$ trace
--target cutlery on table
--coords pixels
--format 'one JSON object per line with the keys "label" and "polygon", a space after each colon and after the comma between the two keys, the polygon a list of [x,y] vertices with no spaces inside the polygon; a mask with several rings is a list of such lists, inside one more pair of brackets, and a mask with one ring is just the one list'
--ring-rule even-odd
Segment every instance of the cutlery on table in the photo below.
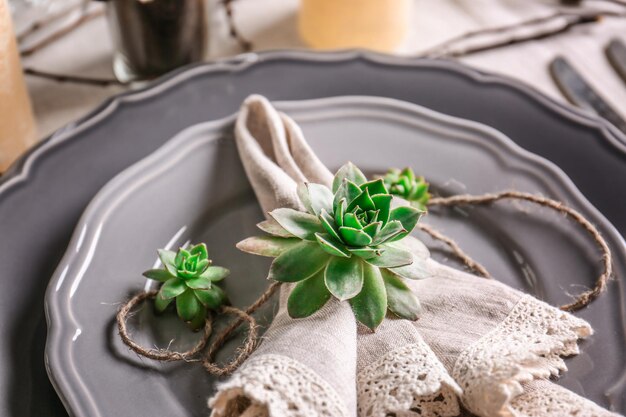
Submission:
{"label": "cutlery on table", "polygon": [[609,61],[615,70],[626,83],[626,45],[621,40],[617,39],[612,39],[606,49],[606,54]]}
{"label": "cutlery on table", "polygon": [[557,57],[549,64],[549,70],[559,89],[571,103],[596,114],[607,120],[624,133],[626,133],[626,121],[620,116],[616,110],[612,108],[598,92],[594,90],[576,69],[563,57]]}

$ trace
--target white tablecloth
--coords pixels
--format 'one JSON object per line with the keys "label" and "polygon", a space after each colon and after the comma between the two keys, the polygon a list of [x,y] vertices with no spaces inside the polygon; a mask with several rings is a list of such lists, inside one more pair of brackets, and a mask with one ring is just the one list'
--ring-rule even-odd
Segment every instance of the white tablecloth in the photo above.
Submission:
{"label": "white tablecloth", "polygon": [[[581,26],[566,34],[547,39],[476,54],[460,59],[465,63],[488,71],[505,74],[522,80],[551,96],[564,101],[547,71],[548,62],[557,55],[566,56],[618,111],[626,116],[626,85],[611,68],[604,54],[604,49],[611,38],[620,38],[626,42],[626,18],[608,18],[599,23]],[[413,23],[410,35],[399,53],[416,54],[453,36],[472,30],[520,21],[536,16],[547,15],[554,11],[555,2],[526,0],[415,0]],[[105,19],[100,16],[52,45],[25,59],[23,65],[52,72],[104,77],[112,77],[111,62],[112,48]],[[115,85],[107,88],[58,82],[28,76],[27,81],[39,126],[40,136],[43,137],[91,110],[109,96],[124,89]],[[298,37],[296,23],[298,0],[238,0],[234,5],[236,21],[243,34],[254,42],[256,50],[305,47]],[[224,10],[213,1],[210,11],[210,57],[222,57],[239,53],[238,45],[227,35]],[[614,7],[600,1],[586,0],[586,5]]]}

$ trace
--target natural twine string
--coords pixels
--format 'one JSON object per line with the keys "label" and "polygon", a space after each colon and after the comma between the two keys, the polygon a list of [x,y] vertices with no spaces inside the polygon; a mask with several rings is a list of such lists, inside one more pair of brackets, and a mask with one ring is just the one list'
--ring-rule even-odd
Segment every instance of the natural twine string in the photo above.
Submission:
{"label": "natural twine string", "polygon": [[203,367],[211,374],[219,376],[229,375],[241,365],[255,349],[258,337],[258,333],[256,321],[252,316],[241,310],[231,307],[223,307],[222,311],[227,314],[233,314],[238,316],[240,321],[247,321],[249,325],[249,330],[245,342],[237,350],[237,354],[234,359],[223,367],[213,362],[216,353],[229,338],[230,332],[239,326],[232,325],[224,331],[219,334],[215,340],[210,346],[206,355],[202,361]]}
{"label": "natural twine string", "polygon": [[[219,376],[229,375],[243,363],[256,348],[258,339],[257,323],[251,315],[269,300],[282,284],[274,281],[257,300],[243,311],[233,307],[222,307],[221,313],[237,315],[237,319],[215,337],[206,354],[201,360],[204,368],[211,374]],[[597,279],[594,287],[578,295],[573,302],[559,307],[563,311],[576,311],[588,305],[606,290],[608,281],[612,274],[612,258],[610,250],[606,242],[599,232],[582,214],[558,201],[527,193],[515,191],[507,191],[495,194],[466,195],[432,198],[428,205],[448,207],[463,205],[483,205],[502,200],[521,200],[547,207],[564,214],[583,227],[591,236],[602,252],[603,272]],[[174,352],[167,349],[147,349],[133,341],[128,331],[126,323],[128,316],[137,305],[145,300],[156,296],[157,291],[138,293],[121,307],[117,315],[118,329],[123,342],[139,355],[160,361],[189,361],[204,349],[212,333],[212,317],[207,318],[202,339],[190,350],[183,352]],[[237,328],[248,321],[249,329],[246,339],[233,360],[224,366],[220,366],[213,362],[216,354]],[[490,278],[488,271],[461,249],[455,241],[429,226],[422,224],[418,224],[419,229],[449,246],[453,253],[467,266],[483,277]]]}
{"label": "natural twine string", "polygon": [[[605,240],[595,226],[588,221],[582,214],[575,210],[558,201],[528,193],[513,191],[506,191],[499,193],[489,193],[481,195],[459,195],[448,197],[434,198],[430,200],[429,206],[441,206],[448,207],[462,205],[481,205],[490,204],[500,200],[521,200],[547,207],[564,214],[583,227],[589,234],[600,249],[602,253],[602,262],[603,270],[596,280],[594,287],[579,294],[571,303],[565,304],[559,307],[562,310],[571,312],[579,310],[588,305],[607,289],[607,285],[612,273],[612,256],[608,245]],[[469,266],[469,260],[461,258]]]}
{"label": "natural twine string", "polygon": [[[271,298],[281,285],[281,282],[274,282],[263,292],[259,298],[244,311],[235,309],[239,317],[218,335],[209,348],[207,354],[202,362],[203,367],[211,374],[221,376],[228,375],[235,371],[249,356],[256,348],[258,337],[257,327],[256,323],[251,315]],[[228,341],[233,331],[237,329],[244,321],[248,321],[249,325],[249,331],[248,336],[243,346],[238,349],[239,353],[236,358],[224,367],[220,367],[212,362],[215,355],[227,340]]]}
{"label": "natural twine string", "polygon": [[453,254],[478,275],[487,278],[492,278],[486,268],[476,261],[471,258],[468,254],[464,252],[454,240],[448,237],[431,227],[425,224],[418,223],[416,227],[431,236],[431,237],[444,243],[452,250]]}
{"label": "natural twine string", "polygon": [[170,362],[183,360],[188,361],[199,352],[203,350],[212,332],[212,320],[210,316],[206,319],[203,331],[203,336],[197,344],[189,350],[182,352],[171,351],[167,349],[149,349],[142,346],[137,343],[132,339],[127,327],[127,318],[133,309],[144,300],[153,298],[157,295],[157,291],[151,291],[137,294],[121,307],[116,316],[118,327],[118,331],[123,342],[132,350],[140,355],[154,360]]}
{"label": "natural twine string", "polygon": [[[234,307],[226,306],[222,307],[220,312],[224,314],[231,314],[237,316],[237,319],[221,332],[216,337],[209,347],[206,355],[201,361],[204,368],[211,374],[220,376],[229,375],[241,365],[255,349],[258,338],[258,327],[255,320],[251,315],[269,300],[280,286],[282,284],[274,281],[257,300],[243,311]],[[144,301],[155,297],[159,291],[151,291],[139,293],[123,304],[116,316],[119,334],[122,340],[131,350],[140,355],[154,360],[167,362],[183,360],[189,362],[201,360],[199,359],[192,359],[203,350],[212,334],[212,316],[207,317],[201,340],[190,350],[182,352],[171,351],[167,349],[150,349],[142,346],[133,340],[127,327],[128,318],[137,305]],[[248,322],[249,326],[248,334],[244,343],[238,350],[236,357],[226,365],[222,367],[213,362],[215,355],[236,329],[244,322]]]}

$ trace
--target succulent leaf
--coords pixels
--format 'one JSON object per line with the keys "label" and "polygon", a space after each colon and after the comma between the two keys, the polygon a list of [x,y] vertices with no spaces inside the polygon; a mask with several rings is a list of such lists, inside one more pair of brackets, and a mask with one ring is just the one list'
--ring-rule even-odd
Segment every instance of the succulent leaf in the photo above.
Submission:
{"label": "succulent leaf", "polygon": [[366,263],[363,263],[363,286],[361,292],[356,296],[349,300],[351,306],[357,320],[369,328],[373,330],[381,323],[385,316],[387,308],[387,296],[384,282],[379,269]]}
{"label": "succulent leaf", "polygon": [[422,311],[422,309],[418,299],[415,295],[402,280],[401,278],[388,269],[380,269],[384,281],[387,295],[387,302],[389,310],[398,316],[405,319],[413,321],[418,319]]}
{"label": "succulent leaf", "polygon": [[379,211],[377,218],[377,220],[383,222],[384,225],[389,221],[392,198],[394,198],[390,195],[384,195],[380,194],[373,197],[371,197],[376,207],[377,211]]}
{"label": "succulent leaf", "polygon": [[323,208],[320,214],[319,219],[322,225],[326,232],[336,240],[341,242],[341,240],[334,225],[334,221],[331,215],[326,212]]}
{"label": "succulent leaf", "polygon": [[331,294],[326,286],[324,279],[324,269],[313,276],[296,284],[288,298],[287,307],[289,316],[293,318],[304,318],[313,314],[324,306],[331,297]]}
{"label": "succulent leaf", "polygon": [[396,274],[402,277],[407,279],[418,280],[428,278],[433,276],[429,269],[425,266],[424,261],[420,260],[418,261],[414,261],[412,264],[400,267],[396,267],[392,269]]}
{"label": "succulent leaf", "polygon": [[175,263],[176,267],[180,270],[183,266],[183,265],[187,258],[189,258],[191,255],[188,251],[182,248],[180,248],[177,253],[175,259]]}
{"label": "succulent leaf", "polygon": [[369,192],[370,196],[373,196],[379,194],[383,194],[387,196],[388,192],[386,188],[382,179],[375,179],[377,180],[370,181],[365,183],[360,186],[361,189],[367,189]]}
{"label": "succulent leaf", "polygon": [[151,270],[144,271],[142,275],[150,279],[162,282],[165,282],[174,277],[167,270],[163,269],[151,269]]}
{"label": "succulent leaf", "polygon": [[410,202],[410,204],[421,211],[425,211],[430,198],[428,191],[429,184],[421,177],[416,177],[411,168],[406,168],[401,171],[397,169],[390,169],[383,178],[383,180],[390,194],[396,195]]}
{"label": "succulent leaf", "polygon": [[257,227],[263,231],[273,236],[279,237],[288,238],[294,237],[295,236],[288,232],[274,220],[270,218],[270,220],[263,221],[257,224]]}
{"label": "succulent leaf", "polygon": [[[208,253],[205,243],[194,245],[189,249],[180,248],[177,253],[167,250],[158,250],[159,257],[166,269],[154,269],[143,272],[144,276],[164,282],[157,294],[154,301],[156,311],[163,312],[174,300],[178,315],[194,330],[203,327],[207,313],[207,308],[218,309],[226,300],[225,293],[214,283],[228,276],[230,272],[227,268],[216,266],[211,266],[211,261],[208,257]],[[282,240],[301,241],[294,238]]]}
{"label": "succulent leaf", "polygon": [[194,289],[210,289],[212,286],[212,282],[210,279],[201,276],[192,278],[186,280],[185,283],[189,288]]}
{"label": "succulent leaf", "polygon": [[314,213],[311,203],[309,192],[308,188],[306,183],[298,183],[296,190],[300,201],[301,201],[305,208],[307,212],[312,213]]}
{"label": "succulent leaf", "polygon": [[369,235],[370,237],[374,238],[381,229],[382,223],[383,222],[374,222],[367,225],[367,226],[363,228],[363,231]]}
{"label": "succulent leaf", "polygon": [[175,264],[176,253],[172,251],[161,249],[158,250],[158,255],[164,267],[175,277],[177,273],[176,262]]}
{"label": "succulent leaf", "polygon": [[339,227],[344,226],[344,218],[347,204],[345,198],[344,198],[340,200],[335,209],[335,222],[338,228]]}
{"label": "succulent leaf", "polygon": [[219,308],[223,304],[227,301],[226,295],[222,289],[218,286],[214,286],[210,289],[204,290],[195,290],[195,296],[197,297],[201,304],[210,309],[215,310]]}
{"label": "succulent leaf", "polygon": [[411,232],[415,227],[421,216],[424,213],[418,209],[414,207],[405,206],[401,206],[393,209],[390,214],[389,221],[396,221],[400,222],[405,230],[405,232],[399,234],[391,240],[399,240]]}
{"label": "succulent leaf", "polygon": [[332,191],[336,193],[344,179],[351,181],[357,185],[360,185],[368,181],[367,179],[360,169],[350,162],[348,162],[339,169],[336,174],[333,180]]}
{"label": "succulent leaf", "polygon": [[324,210],[327,212],[333,212],[333,195],[331,191],[325,186],[319,184],[309,183],[306,184],[309,195],[311,209],[316,216],[320,215],[321,211]]}
{"label": "succulent leaf", "polygon": [[192,320],[188,322],[189,326],[192,330],[197,331],[204,327],[205,322],[207,313],[206,308],[201,304],[200,303],[198,311]]}
{"label": "succulent leaf", "polygon": [[400,222],[396,220],[388,222],[373,239],[373,244],[378,245],[383,244],[391,240],[395,237],[407,231]]}
{"label": "succulent leaf", "polygon": [[354,213],[346,213],[343,219],[343,226],[353,228],[359,230],[363,229],[363,226]]}
{"label": "succulent leaf", "polygon": [[350,246],[360,247],[367,246],[372,243],[372,238],[368,234],[361,230],[344,226],[339,228],[339,233],[343,241]]}
{"label": "succulent leaf", "polygon": [[[412,254],[412,263],[408,265],[396,267],[392,267],[392,272],[404,278],[416,280],[428,278],[433,275],[428,267],[425,259],[420,258],[414,254]],[[388,244],[386,248],[391,248]]]}
{"label": "succulent leaf", "polygon": [[367,262],[375,266],[382,268],[391,268],[409,265],[413,262],[413,255],[408,251],[397,247],[385,246],[385,251],[378,256],[367,259]]}
{"label": "succulent leaf", "polygon": [[[368,181],[357,167],[349,162],[336,173],[331,191],[323,185],[313,184],[299,185],[297,191],[307,213],[289,209],[278,209],[270,213],[274,220],[258,224],[260,228],[273,236],[262,238],[250,238],[238,243],[239,248],[250,253],[275,257],[267,278],[282,282],[297,282],[288,300],[288,310],[291,317],[306,317],[318,310],[333,296],[341,300],[349,300],[356,318],[371,329],[375,329],[384,318],[387,309],[401,317],[415,321],[420,311],[419,301],[402,280],[424,278],[430,275],[427,262],[428,251],[422,243],[409,236],[423,212],[415,200],[429,198],[427,184],[410,170],[390,170],[384,178]],[[212,291],[213,287],[209,290],[197,289],[193,291]]]}
{"label": "succulent leaf", "polygon": [[204,271],[210,264],[210,260],[206,259],[199,259],[196,264],[196,273],[201,273],[201,271]]}
{"label": "succulent leaf", "polygon": [[190,255],[198,255],[200,261],[205,260],[209,261],[208,260],[208,253],[207,249],[206,244],[202,243],[196,245],[189,250]]}
{"label": "succulent leaf", "polygon": [[283,228],[293,235],[305,240],[315,240],[315,233],[323,232],[322,226],[318,218],[311,214],[287,208],[279,208],[269,213],[272,218],[278,222]]}
{"label": "succulent leaf", "polygon": [[342,257],[349,258],[351,255],[350,251],[341,243],[339,241],[335,241],[330,235],[326,234],[320,234],[316,234],[316,238],[321,248],[329,254],[335,257]]}
{"label": "succulent leaf", "polygon": [[236,247],[240,250],[244,252],[267,257],[276,257],[300,242],[302,240],[295,238],[286,238],[271,236],[254,236],[243,240],[236,244]]}
{"label": "succulent leaf", "polygon": [[383,246],[379,248],[377,247],[366,247],[362,248],[347,248],[351,253],[359,257],[364,259],[368,259],[376,256],[380,256],[384,250]]}
{"label": "succulent leaf", "polygon": [[353,200],[360,195],[362,191],[359,186],[352,182],[348,180],[344,180],[338,190],[335,194],[333,201],[333,209],[336,210],[339,203],[343,198],[348,203]]}
{"label": "succulent leaf", "polygon": [[283,282],[296,282],[304,280],[312,276],[323,268],[329,260],[330,255],[316,242],[312,242],[302,241],[275,258],[270,268],[268,279]]}
{"label": "succulent leaf", "polygon": [[230,270],[226,268],[218,266],[210,266],[199,276],[208,279],[213,282],[217,282],[222,280],[230,274]]}
{"label": "succulent leaf", "polygon": [[377,209],[367,189],[365,189],[355,198],[348,204],[347,211],[350,212],[354,211],[357,207],[364,211],[371,210],[375,210]]}
{"label": "succulent leaf", "polygon": [[171,299],[176,297],[183,293],[188,288],[185,284],[184,280],[177,277],[173,277],[162,285],[159,292],[159,296],[164,299]]}
{"label": "succulent leaf", "polygon": [[178,315],[185,321],[191,321],[198,313],[200,309],[200,304],[198,300],[194,294],[194,290],[188,289],[176,298],[176,306]]}
{"label": "succulent leaf", "polygon": [[161,313],[165,311],[165,310],[168,306],[173,300],[173,298],[166,299],[161,297],[160,293],[159,292],[155,298],[155,307],[157,311],[157,312]]}
{"label": "succulent leaf", "polygon": [[363,284],[363,262],[357,258],[346,258],[332,257],[326,266],[324,278],[328,290],[337,298],[341,301],[347,300],[354,297],[361,291]]}

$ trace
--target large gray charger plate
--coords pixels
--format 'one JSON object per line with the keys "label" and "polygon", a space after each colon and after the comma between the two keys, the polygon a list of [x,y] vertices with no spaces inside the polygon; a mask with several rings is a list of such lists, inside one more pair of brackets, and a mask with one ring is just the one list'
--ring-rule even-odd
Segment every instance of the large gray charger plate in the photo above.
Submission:
{"label": "large gray charger plate", "polygon": [[[159,415],[206,416],[206,398],[212,393],[214,382],[198,364],[161,365],[138,357],[120,342],[113,319],[120,302],[150,284],[140,273],[156,263],[155,249],[205,241],[215,262],[233,270],[224,285],[236,306],[250,304],[267,285],[268,260],[239,252],[233,245],[245,237],[259,233],[254,225],[263,218],[242,168],[232,136],[232,118],[196,125],[179,134],[159,150],[117,176],[96,195],[81,218],[64,257],[51,280],[46,299],[49,327],[46,353],[50,376],[71,415],[85,417],[116,415],[150,416]],[[619,274],[626,272],[624,243],[618,233],[554,164],[525,151],[495,130],[479,124],[446,116],[408,103],[382,98],[348,97],[276,104],[299,123],[311,145],[326,165],[335,170],[349,158],[369,174],[382,173],[390,166],[413,166],[431,182],[435,191],[444,194],[463,192],[480,193],[512,188],[547,195],[571,204],[598,226],[616,251],[615,265]],[[591,283],[597,273],[598,252],[583,232],[558,215],[524,206],[524,212],[506,205],[492,208],[429,215],[427,220],[453,235],[500,280],[556,304],[570,300],[567,294]],[[623,409],[623,387],[616,383],[623,375],[624,322],[620,319],[622,290],[614,282],[611,291],[579,315],[592,323],[597,333],[584,345],[582,354],[568,363],[570,370],[560,383],[606,406],[608,391],[613,406]],[[194,337],[181,325],[155,318],[148,307],[134,320],[133,333],[147,346],[166,346],[173,338],[172,348],[189,346]]]}
{"label": "large gray charger plate", "polygon": [[54,134],[22,159],[0,179],[0,259],[3,286],[0,299],[0,415],[65,416],[65,412],[47,378],[43,358],[46,327],[43,312],[44,290],[66,247],[77,220],[90,199],[114,175],[153,151],[181,130],[194,124],[232,114],[248,94],[261,93],[272,99],[292,100],[342,95],[370,95],[396,98],[420,104],[445,113],[485,123],[498,129],[524,148],[550,159],[562,168],[589,199],[622,233],[626,233],[626,199],[621,195],[626,186],[626,153],[617,133],[603,120],[557,103],[532,89],[508,78],[483,73],[454,62],[410,59],[360,52],[321,53],[305,52],[271,52],[244,55],[222,62],[202,65],[179,71],[156,82],[144,90],[114,97],[86,117]]}

